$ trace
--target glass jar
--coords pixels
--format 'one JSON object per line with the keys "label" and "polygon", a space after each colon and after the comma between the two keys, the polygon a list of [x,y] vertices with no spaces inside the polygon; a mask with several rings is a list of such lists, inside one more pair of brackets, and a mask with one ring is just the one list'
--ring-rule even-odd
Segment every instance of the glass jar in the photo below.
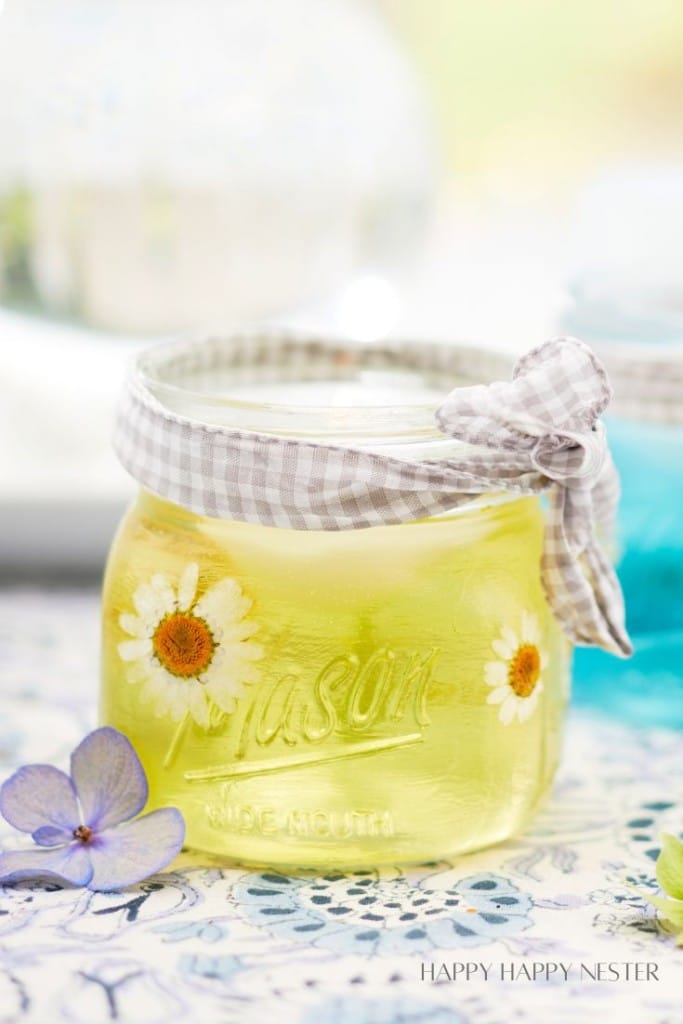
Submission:
{"label": "glass jar", "polygon": [[[119,528],[105,576],[101,721],[127,733],[140,755],[149,778],[151,805],[176,805],[186,817],[188,846],[246,862],[284,866],[355,867],[438,859],[498,842],[523,828],[551,783],[559,759],[562,716],[568,695],[569,645],[545,600],[539,573],[543,539],[543,513],[538,496],[486,495],[438,516],[404,523],[343,530],[293,529],[203,516],[144,489]],[[160,404],[196,422],[390,454],[402,460],[451,458],[461,445],[439,433],[434,422],[435,397],[444,387],[406,367],[374,368],[371,347],[326,367],[300,361],[294,368],[236,367],[229,373],[185,373],[181,382],[150,372],[146,380]]]}

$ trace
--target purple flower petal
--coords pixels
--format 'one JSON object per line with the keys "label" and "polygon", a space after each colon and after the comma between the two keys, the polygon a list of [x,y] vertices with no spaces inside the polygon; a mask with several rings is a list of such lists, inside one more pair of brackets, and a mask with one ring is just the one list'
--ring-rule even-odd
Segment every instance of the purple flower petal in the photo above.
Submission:
{"label": "purple flower petal", "polygon": [[30,878],[56,878],[77,886],[87,885],[92,878],[93,870],[89,850],[81,843],[75,842],[55,850],[36,849],[7,851],[0,854],[0,882],[8,883]]}
{"label": "purple flower petal", "polygon": [[67,844],[73,841],[74,837],[73,830],[69,831],[50,825],[44,825],[31,834],[34,842],[43,847],[50,847]]}
{"label": "purple flower petal", "polygon": [[166,867],[180,851],[184,838],[185,826],[182,814],[175,808],[164,808],[152,812],[140,818],[98,834],[88,847],[92,861],[94,871],[89,887],[97,891],[112,891],[136,883]]}
{"label": "purple flower petal", "polygon": [[0,789],[0,812],[9,824],[22,831],[33,833],[44,826],[51,825],[70,834],[81,822],[74,787],[70,778],[63,772],[53,766],[40,764],[22,767],[3,783]]}
{"label": "purple flower petal", "polygon": [[147,802],[148,788],[146,777],[138,756],[128,738],[111,727],[103,727],[92,732],[84,739],[71,756],[71,773],[83,814],[82,823],[98,832],[136,816]]}

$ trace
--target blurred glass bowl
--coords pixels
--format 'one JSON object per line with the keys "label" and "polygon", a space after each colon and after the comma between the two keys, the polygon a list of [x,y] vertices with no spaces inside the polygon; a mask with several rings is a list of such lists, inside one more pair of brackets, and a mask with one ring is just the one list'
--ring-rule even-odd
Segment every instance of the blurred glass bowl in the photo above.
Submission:
{"label": "blurred glass bowl", "polygon": [[619,513],[620,576],[626,601],[627,623],[634,645],[634,656],[625,662],[591,649],[575,652],[575,700],[641,725],[683,727],[683,493],[683,275],[678,255],[683,224],[683,163],[661,164],[628,164],[610,171],[587,187],[578,202],[575,216],[574,265],[569,289],[572,300],[563,317],[562,330],[582,337],[596,347],[610,374],[615,393],[607,425],[611,449],[621,478],[622,496]]}
{"label": "blurred glass bowl", "polygon": [[433,144],[416,82],[395,41],[370,9],[348,0],[163,0],[60,0],[7,0],[0,28],[0,302],[116,331],[152,333],[204,329],[281,314],[321,300],[369,274],[389,278],[418,242],[430,208],[434,174]]}

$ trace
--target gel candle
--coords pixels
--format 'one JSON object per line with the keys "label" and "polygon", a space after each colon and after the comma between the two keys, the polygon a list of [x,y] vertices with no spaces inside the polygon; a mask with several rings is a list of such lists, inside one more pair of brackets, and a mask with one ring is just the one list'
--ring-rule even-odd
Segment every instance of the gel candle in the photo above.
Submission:
{"label": "gel candle", "polygon": [[[547,604],[540,578],[544,517],[539,497],[495,493],[472,497],[442,514],[363,529],[297,529],[205,515],[145,488],[127,514],[112,547],[104,584],[101,720],[127,734],[141,757],[150,785],[150,806],[176,805],[184,812],[189,846],[246,863],[293,867],[344,868],[439,859],[501,841],[523,829],[551,784],[560,753],[562,719],[568,695],[570,645]],[[251,431],[387,453],[401,460],[454,457],[459,445],[434,427],[432,384],[402,367],[379,371],[363,366],[370,350],[355,359],[300,362],[284,382],[260,359],[216,369],[148,374],[158,404],[210,429]]]}

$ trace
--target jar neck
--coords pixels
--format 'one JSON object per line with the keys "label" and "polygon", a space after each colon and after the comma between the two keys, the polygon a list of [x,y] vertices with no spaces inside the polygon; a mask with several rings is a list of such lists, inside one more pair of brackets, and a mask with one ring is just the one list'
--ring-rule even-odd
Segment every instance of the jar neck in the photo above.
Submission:
{"label": "jar neck", "polygon": [[335,343],[325,339],[276,333],[237,336],[226,341],[204,342],[201,347],[161,345],[143,354],[138,363],[139,373],[154,396],[166,409],[205,425],[377,451],[409,459],[448,458],[450,451],[462,451],[463,444],[439,433],[434,413],[453,387],[484,382],[489,376],[491,358],[503,360],[474,350],[435,344],[418,345],[394,342],[375,344]]}
{"label": "jar neck", "polygon": [[[466,520],[473,516],[478,520],[482,516],[496,515],[500,506],[509,507],[511,517],[523,518],[532,515],[539,516],[543,499],[538,495],[520,495],[507,492],[491,492],[479,496],[453,509],[421,519],[411,520],[405,523],[374,526],[373,530],[392,530],[408,528],[421,523],[437,523],[455,520]],[[282,527],[270,527],[252,523],[223,520],[198,514],[141,486],[134,501],[135,511],[151,519],[172,522],[176,528],[194,530],[202,523],[212,532],[220,529],[222,524],[249,530],[273,530],[280,531]],[[307,531],[305,532],[326,533],[339,537],[354,531]]]}

